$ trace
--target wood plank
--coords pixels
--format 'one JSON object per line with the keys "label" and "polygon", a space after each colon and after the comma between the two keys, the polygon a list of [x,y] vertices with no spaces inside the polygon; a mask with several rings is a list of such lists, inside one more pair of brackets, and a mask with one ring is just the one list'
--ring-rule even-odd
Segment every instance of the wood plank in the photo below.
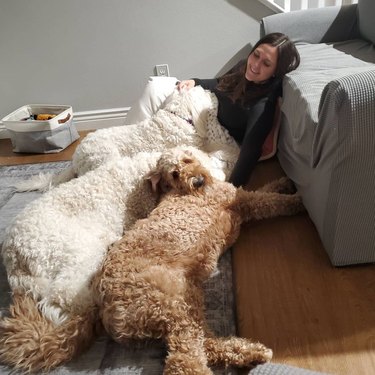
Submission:
{"label": "wood plank", "polygon": [[[241,336],[253,338],[262,342],[274,350],[274,361],[324,372],[343,375],[364,374],[375,374],[375,265],[352,266],[339,268],[332,266],[320,240],[314,225],[306,213],[291,217],[283,217],[244,225],[238,241],[234,247],[233,262],[235,290],[237,305],[238,331]],[[271,161],[266,165],[259,165],[253,176],[248,187],[252,188],[278,177],[282,174],[276,161]]]}

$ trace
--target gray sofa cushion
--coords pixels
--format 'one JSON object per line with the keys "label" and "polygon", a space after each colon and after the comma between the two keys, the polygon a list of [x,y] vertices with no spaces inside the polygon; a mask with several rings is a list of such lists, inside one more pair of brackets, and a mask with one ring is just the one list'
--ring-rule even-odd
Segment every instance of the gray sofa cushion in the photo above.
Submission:
{"label": "gray sofa cushion", "polygon": [[[284,93],[283,98],[282,111],[290,124],[296,125],[291,131],[295,140],[294,147],[294,151],[300,155],[304,155],[308,164],[313,163],[314,152],[311,148],[319,116],[319,104],[325,98],[321,98],[323,90],[327,83],[335,79],[340,78],[349,74],[375,68],[373,64],[369,64],[343,52],[327,44],[309,44],[297,46],[301,57],[301,65],[297,70],[287,75],[284,81],[283,89]],[[346,45],[355,50],[357,46],[364,46],[364,41],[349,41]]]}
{"label": "gray sofa cushion", "polygon": [[362,36],[369,41],[375,44],[375,29],[374,25],[375,13],[375,0],[359,0],[358,5],[358,13],[359,29]]}
{"label": "gray sofa cushion", "polygon": [[352,40],[343,42],[333,43],[333,47],[338,50],[364,61],[369,62],[375,64],[375,45],[367,41],[358,39],[356,40]]}

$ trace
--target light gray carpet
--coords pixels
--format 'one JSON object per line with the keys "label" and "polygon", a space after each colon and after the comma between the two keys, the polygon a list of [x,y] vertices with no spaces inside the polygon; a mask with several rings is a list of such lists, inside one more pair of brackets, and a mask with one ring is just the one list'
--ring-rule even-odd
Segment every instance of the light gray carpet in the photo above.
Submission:
{"label": "light gray carpet", "polygon": [[12,221],[19,211],[28,203],[38,197],[41,194],[37,192],[19,193],[15,193],[14,184],[18,182],[29,178],[34,175],[38,175],[40,173],[51,173],[61,171],[71,164],[68,162],[55,162],[53,163],[29,164],[25,165],[0,167],[0,243],[2,243],[5,229]]}

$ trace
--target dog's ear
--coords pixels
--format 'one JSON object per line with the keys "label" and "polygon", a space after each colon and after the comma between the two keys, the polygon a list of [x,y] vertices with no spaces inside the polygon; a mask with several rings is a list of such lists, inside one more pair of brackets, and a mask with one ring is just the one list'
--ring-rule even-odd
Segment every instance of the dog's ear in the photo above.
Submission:
{"label": "dog's ear", "polygon": [[157,193],[158,191],[158,185],[161,179],[161,175],[160,173],[156,171],[151,171],[146,177],[147,180],[149,180],[153,192]]}

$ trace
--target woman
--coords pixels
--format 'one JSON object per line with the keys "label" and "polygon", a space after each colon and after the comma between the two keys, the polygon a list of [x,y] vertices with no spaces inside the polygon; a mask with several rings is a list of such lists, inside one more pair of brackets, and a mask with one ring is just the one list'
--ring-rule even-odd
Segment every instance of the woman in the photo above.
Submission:
{"label": "woman", "polygon": [[[179,89],[189,89],[199,84],[205,89],[212,91],[217,96],[219,104],[218,111],[218,120],[228,131],[241,147],[239,156],[229,180],[236,186],[240,186],[246,183],[261,154],[263,144],[272,127],[277,100],[281,93],[281,82],[284,75],[298,67],[300,59],[297,49],[287,36],[281,33],[273,33],[265,36],[256,43],[246,60],[242,61],[221,77],[213,79],[196,79],[184,80],[177,83]],[[157,110],[153,101],[148,98],[143,97],[143,113],[145,105],[153,111]],[[138,103],[137,112],[142,111]],[[148,96],[155,94],[149,91]]]}

